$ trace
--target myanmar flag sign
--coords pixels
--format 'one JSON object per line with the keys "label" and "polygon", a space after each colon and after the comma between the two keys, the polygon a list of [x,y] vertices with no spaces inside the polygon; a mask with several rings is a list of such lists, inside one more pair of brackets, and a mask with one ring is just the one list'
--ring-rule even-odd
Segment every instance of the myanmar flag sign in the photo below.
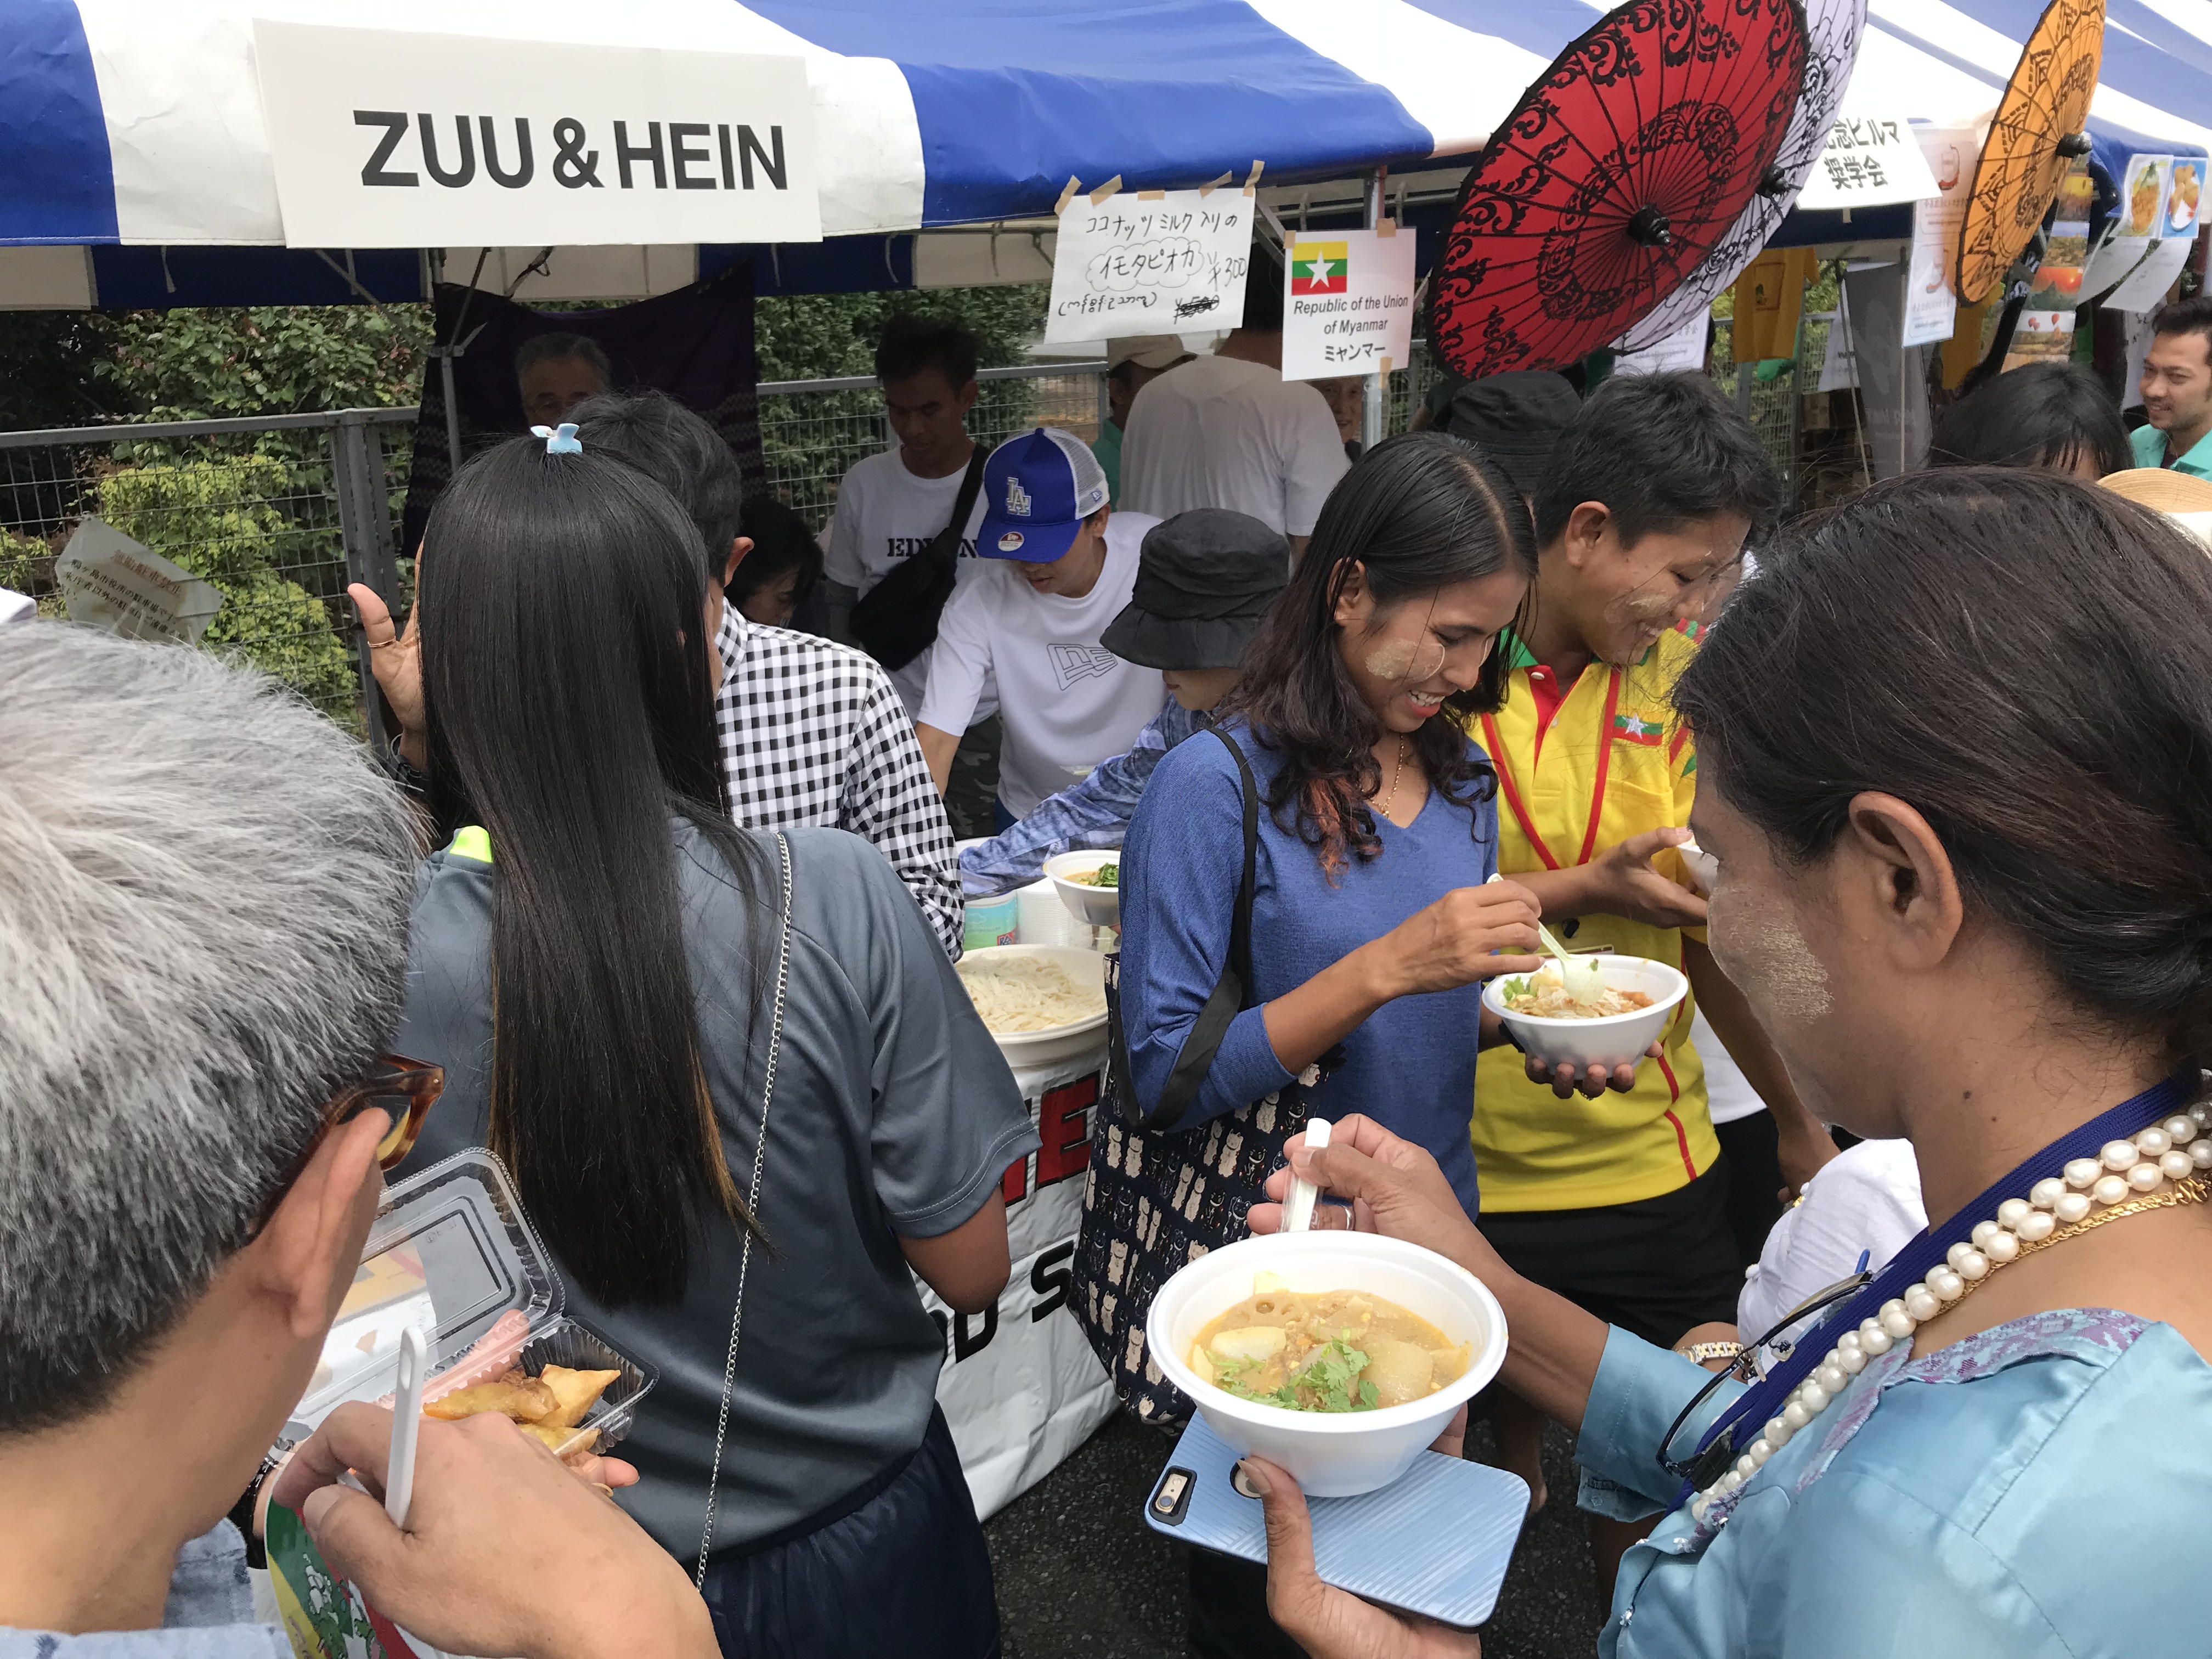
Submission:
{"label": "myanmar flag sign", "polygon": [[1347,243],[1343,240],[1328,241],[1295,241],[1291,259],[1291,292],[1294,296],[1336,295],[1346,293],[1348,268]]}
{"label": "myanmar flag sign", "polygon": [[1662,723],[1632,714],[1616,715],[1613,724],[1613,735],[1616,739],[1653,748],[1660,746],[1664,733]]}

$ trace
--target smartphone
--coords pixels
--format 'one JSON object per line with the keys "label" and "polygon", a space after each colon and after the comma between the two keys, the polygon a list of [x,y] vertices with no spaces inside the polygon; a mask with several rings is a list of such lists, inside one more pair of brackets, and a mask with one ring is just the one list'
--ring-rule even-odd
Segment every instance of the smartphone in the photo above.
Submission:
{"label": "smartphone", "polygon": [[[1351,1498],[1310,1498],[1316,1570],[1322,1581],[1380,1605],[1468,1631],[1489,1620],[1525,1520],[1529,1493],[1525,1481],[1506,1471],[1424,1449],[1407,1473],[1382,1489]],[[1263,1565],[1267,1558],[1261,1504],[1242,1484],[1237,1454],[1194,1417],[1145,1502],[1145,1522],[1157,1532],[1187,1543]]]}

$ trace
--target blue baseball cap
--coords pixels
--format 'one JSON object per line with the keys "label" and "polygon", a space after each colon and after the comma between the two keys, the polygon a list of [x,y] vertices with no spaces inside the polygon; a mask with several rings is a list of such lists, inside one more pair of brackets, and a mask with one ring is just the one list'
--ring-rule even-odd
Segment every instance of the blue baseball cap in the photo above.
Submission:
{"label": "blue baseball cap", "polygon": [[1073,434],[1059,428],[1040,427],[1000,444],[987,459],[981,490],[987,507],[976,538],[975,551],[981,556],[1047,563],[1065,556],[1085,520],[1107,504],[1109,490],[1103,470],[1087,446]]}

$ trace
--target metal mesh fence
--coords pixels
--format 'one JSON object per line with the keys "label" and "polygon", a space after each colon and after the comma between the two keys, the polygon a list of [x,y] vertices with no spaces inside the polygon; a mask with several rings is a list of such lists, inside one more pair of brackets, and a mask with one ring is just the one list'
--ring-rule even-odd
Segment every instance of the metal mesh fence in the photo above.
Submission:
{"label": "metal mesh fence", "polygon": [[[346,584],[367,580],[403,614],[411,602],[412,562],[395,544],[417,411],[395,409],[0,434],[0,586],[33,595],[45,616],[68,614],[54,565],[70,537],[87,519],[99,519],[220,591],[224,602],[202,638],[202,647],[273,673],[349,728],[373,733],[376,713],[363,699],[363,663]],[[763,387],[760,422],[769,485],[818,530],[826,525],[840,480],[854,463],[892,442],[873,380],[863,378]],[[988,446],[1042,422],[1094,441],[1105,412],[1101,362],[985,369],[969,431]],[[1418,341],[1409,365],[1389,376],[1384,432],[1401,432],[1439,373]]]}
{"label": "metal mesh fence", "polygon": [[[337,447],[340,416],[160,424],[0,435],[0,585],[33,595],[43,615],[68,614],[54,566],[70,538],[85,520],[97,519],[214,587],[223,600],[200,641],[204,648],[265,670],[294,686],[319,708],[358,731],[364,720],[346,587],[349,568]],[[404,477],[413,410],[362,411],[351,424],[378,448],[385,480]],[[382,489],[386,514],[397,514],[398,493]]]}
{"label": "metal mesh fence", "polygon": [[[869,377],[831,380],[778,383],[783,389],[762,388],[760,421],[767,473],[771,490],[801,514],[817,532],[828,523],[839,482],[854,463],[894,443],[886,422],[881,394]],[[966,423],[971,436],[988,447],[1039,423],[1066,428],[1088,443],[1097,436],[1102,407],[1100,364],[1027,366],[979,372],[979,398]]]}

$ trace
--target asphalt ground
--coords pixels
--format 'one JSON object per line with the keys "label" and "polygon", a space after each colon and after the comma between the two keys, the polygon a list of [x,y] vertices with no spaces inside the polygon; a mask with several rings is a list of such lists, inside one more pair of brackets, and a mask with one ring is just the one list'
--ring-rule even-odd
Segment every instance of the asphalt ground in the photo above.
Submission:
{"label": "asphalt ground", "polygon": [[[1171,1448],[1172,1440],[1118,1414],[1061,1467],[986,1525],[1009,1659],[1182,1659],[1187,1607],[1185,1552],[1145,1525],[1140,1509]],[[1484,1659],[1591,1659],[1604,1614],[1595,1589],[1582,1519],[1571,1506],[1575,1481],[1568,1435],[1548,1428],[1543,1453],[1550,1502],[1522,1535],[1492,1622],[1482,1631]],[[1478,1424],[1469,1434],[1468,1455],[1486,1460],[1490,1447],[1488,1426]]]}

